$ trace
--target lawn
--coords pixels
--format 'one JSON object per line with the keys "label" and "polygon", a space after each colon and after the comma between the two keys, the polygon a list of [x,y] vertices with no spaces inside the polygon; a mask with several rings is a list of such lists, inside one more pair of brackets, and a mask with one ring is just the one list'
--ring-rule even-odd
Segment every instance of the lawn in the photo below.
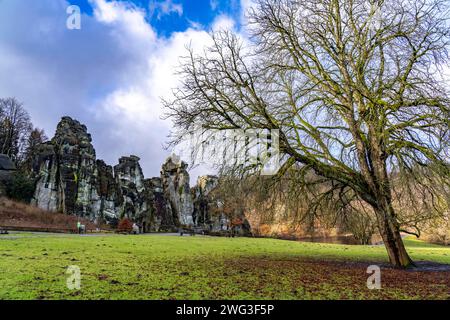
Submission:
{"label": "lawn", "polygon": [[[94,236],[62,235],[37,235],[29,233],[24,234],[0,236],[0,299],[450,299],[450,271],[401,271],[388,267],[385,249],[379,246],[352,246],[286,241],[269,239],[159,236],[155,235],[129,236],[116,235]],[[428,244],[407,238],[406,243],[409,252],[415,261],[426,261],[450,264],[450,248]],[[370,264],[381,265],[381,290],[369,290],[366,285],[368,275],[366,271]],[[69,290],[66,285],[67,267],[73,265],[80,266],[81,278],[81,290]]]}

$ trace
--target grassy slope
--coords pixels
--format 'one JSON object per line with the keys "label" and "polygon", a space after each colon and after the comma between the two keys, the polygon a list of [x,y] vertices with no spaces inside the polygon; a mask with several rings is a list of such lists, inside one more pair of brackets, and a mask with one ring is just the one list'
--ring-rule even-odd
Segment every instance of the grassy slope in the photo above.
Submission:
{"label": "grassy slope", "polygon": [[[387,262],[384,247],[349,246],[285,241],[269,239],[144,236],[105,236],[101,237],[34,235],[26,234],[15,238],[0,239],[0,299],[241,299],[329,299],[398,298],[402,299],[427,298],[448,299],[450,290],[449,273],[413,272],[382,269],[382,290],[368,290],[366,285],[368,261],[382,264]],[[414,240],[406,240],[409,252],[415,260],[424,260],[450,264],[450,248],[427,244]],[[82,290],[72,292],[66,288],[66,268],[70,265],[79,265],[82,273]],[[350,264],[343,261],[355,261]]]}
{"label": "grassy slope", "polygon": [[[76,226],[78,221],[86,225],[89,230],[95,229],[96,225],[85,219],[74,216],[58,213],[46,211],[33,206],[0,197],[0,226],[7,227],[38,228],[61,229],[65,230],[70,229],[76,232]],[[106,226],[102,226],[104,229]]]}

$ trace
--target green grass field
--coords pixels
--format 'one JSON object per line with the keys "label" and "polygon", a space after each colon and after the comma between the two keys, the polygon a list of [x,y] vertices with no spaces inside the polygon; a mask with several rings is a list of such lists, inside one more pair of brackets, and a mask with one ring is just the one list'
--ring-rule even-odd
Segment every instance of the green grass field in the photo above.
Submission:
{"label": "green grass field", "polygon": [[[27,233],[0,236],[0,299],[428,299],[450,299],[450,271],[402,271],[389,268],[384,247],[376,246],[351,246],[298,242],[267,239],[157,236],[119,236],[38,235]],[[412,259],[450,264],[450,248],[407,239],[406,243]],[[365,270],[371,264],[380,264],[382,268],[381,276],[382,290],[369,290],[366,285],[368,275]],[[67,266],[77,265],[81,270],[81,289],[73,291],[66,287]]]}

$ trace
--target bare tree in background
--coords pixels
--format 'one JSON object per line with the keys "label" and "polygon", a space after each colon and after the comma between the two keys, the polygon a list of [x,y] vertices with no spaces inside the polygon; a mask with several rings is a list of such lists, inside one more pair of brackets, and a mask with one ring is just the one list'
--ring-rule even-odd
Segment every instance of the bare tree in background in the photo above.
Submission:
{"label": "bare tree in background", "polygon": [[15,163],[20,162],[26,145],[27,140],[32,129],[32,124],[28,113],[17,99],[13,98],[0,99],[0,153],[8,155]]}
{"label": "bare tree in background", "polygon": [[33,163],[34,159],[38,153],[40,146],[45,142],[49,140],[45,133],[43,129],[34,128],[30,133],[26,141],[24,152],[22,167],[24,169],[28,172],[32,172],[33,168]]}
{"label": "bare tree in background", "polygon": [[[450,116],[448,83],[443,82],[442,72],[448,60],[449,37],[450,33],[448,2],[443,0],[390,0],[382,1],[350,0],[258,0],[255,8],[248,13],[251,39],[245,42],[232,32],[220,32],[213,35],[213,44],[200,56],[191,51],[180,69],[183,80],[182,87],[175,91],[175,98],[165,102],[168,114],[178,130],[173,133],[172,143],[179,143],[184,135],[200,124],[204,130],[257,129],[279,129],[283,165],[277,177],[283,176],[291,166],[301,164],[307,173],[310,169],[327,184],[328,188],[320,197],[331,197],[345,205],[357,199],[370,206],[373,211],[391,263],[401,268],[413,264],[405,248],[400,234],[402,227],[393,205],[393,176],[423,184],[430,194],[449,187],[449,120]],[[416,167],[426,167],[429,175],[417,175]]]}

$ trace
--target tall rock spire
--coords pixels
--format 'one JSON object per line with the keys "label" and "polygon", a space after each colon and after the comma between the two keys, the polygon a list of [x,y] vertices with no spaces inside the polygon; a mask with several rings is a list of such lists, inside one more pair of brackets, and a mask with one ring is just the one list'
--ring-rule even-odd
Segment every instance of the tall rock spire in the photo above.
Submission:
{"label": "tall rock spire", "polygon": [[173,211],[173,215],[177,218],[178,224],[183,225],[190,226],[194,225],[193,216],[193,211],[194,209],[192,195],[190,191],[190,178],[187,169],[188,165],[175,156],[170,156],[162,166],[161,174],[161,178],[165,195],[169,202]]}

